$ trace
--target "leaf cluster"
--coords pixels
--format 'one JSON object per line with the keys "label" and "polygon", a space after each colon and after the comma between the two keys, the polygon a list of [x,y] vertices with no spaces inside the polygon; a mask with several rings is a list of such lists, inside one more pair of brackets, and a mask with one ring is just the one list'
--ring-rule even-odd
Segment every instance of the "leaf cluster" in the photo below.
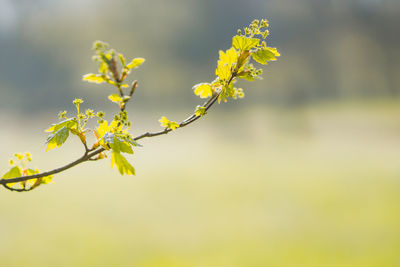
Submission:
{"label": "leaf cluster", "polygon": [[[265,65],[270,61],[275,61],[280,55],[276,48],[268,47],[265,40],[269,33],[267,28],[269,25],[266,19],[255,20],[247,27],[243,31],[238,29],[238,34],[232,38],[232,47],[225,51],[219,51],[219,59],[217,63],[217,67],[215,73],[217,77],[211,83],[199,83],[193,87],[194,93],[202,98],[209,98],[218,93],[218,104],[222,101],[226,102],[230,98],[235,99],[244,97],[243,89],[234,86],[238,79],[244,79],[249,81],[253,81],[257,79],[261,79],[262,69],[258,69],[251,63],[252,59],[258,63]],[[199,116],[205,115],[198,112]]]}

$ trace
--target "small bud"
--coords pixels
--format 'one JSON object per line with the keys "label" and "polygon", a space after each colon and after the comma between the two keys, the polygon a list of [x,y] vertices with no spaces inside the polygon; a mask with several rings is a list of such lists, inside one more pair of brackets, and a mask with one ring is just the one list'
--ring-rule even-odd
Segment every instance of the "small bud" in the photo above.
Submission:
{"label": "small bud", "polygon": [[269,25],[269,24],[267,19],[262,19],[261,21],[261,25],[259,26],[264,27],[268,27]]}
{"label": "small bud", "polygon": [[32,161],[32,157],[31,153],[27,152],[26,151],[25,155],[27,159],[29,162]]}
{"label": "small bud", "polygon": [[130,93],[129,95],[132,96],[134,93],[138,85],[137,81],[136,80],[132,82]]}
{"label": "small bud", "polygon": [[98,111],[100,112],[97,112],[96,116],[100,118],[103,118],[105,115],[106,114],[102,111]]}
{"label": "small bud", "polygon": [[88,118],[92,118],[96,115],[94,115],[94,111],[91,109],[87,109],[85,112],[88,117]]}
{"label": "small bud", "polygon": [[262,38],[264,39],[269,35],[269,31],[267,30],[265,30],[262,34]]}
{"label": "small bud", "polygon": [[23,154],[15,153],[14,155],[18,160],[22,160],[24,157],[24,155]]}
{"label": "small bud", "polygon": [[73,104],[76,106],[78,106],[83,103],[83,100],[81,99],[74,99]]}
{"label": "small bud", "polygon": [[65,119],[66,117],[66,115],[67,111],[61,111],[63,112],[60,111],[58,115],[59,119]]}

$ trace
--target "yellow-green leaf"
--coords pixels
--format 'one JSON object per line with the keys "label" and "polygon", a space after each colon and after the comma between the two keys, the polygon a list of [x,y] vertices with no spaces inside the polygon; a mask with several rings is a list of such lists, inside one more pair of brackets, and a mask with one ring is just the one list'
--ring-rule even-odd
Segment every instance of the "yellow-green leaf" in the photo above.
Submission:
{"label": "yellow-green leaf", "polygon": [[142,64],[144,63],[145,59],[143,58],[136,58],[134,59],[128,64],[126,66],[127,69],[133,69],[138,67]]}
{"label": "yellow-green leaf", "polygon": [[107,74],[106,73],[108,70],[108,65],[104,62],[103,61],[99,63],[99,72],[103,74]]}
{"label": "yellow-green leaf", "polygon": [[42,177],[41,179],[41,183],[44,184],[48,184],[52,181],[53,175],[49,175],[49,176]]}
{"label": "yellow-green leaf", "polygon": [[119,153],[115,152],[113,152],[112,155],[111,163],[111,167],[114,167],[114,165],[116,166],[121,175],[127,174],[130,175],[135,175],[135,170],[131,164],[126,160],[126,158]]}
{"label": "yellow-green leaf", "polygon": [[220,63],[225,64],[226,64],[231,67],[233,64],[237,62],[238,58],[238,52],[233,48],[231,48],[224,53],[223,51],[219,51],[219,57]]}
{"label": "yellow-green leaf", "polygon": [[[37,170],[31,169],[26,169],[25,171],[24,169],[24,174],[28,176],[33,175],[39,173],[39,170],[35,169]],[[32,185],[33,185],[38,182],[37,181],[37,180],[39,179],[33,179],[26,181]]]}
{"label": "yellow-green leaf", "polygon": [[46,141],[47,146],[46,151],[47,151],[54,148],[59,147],[66,141],[69,135],[69,129],[65,127],[62,128],[49,136]]}
{"label": "yellow-green leaf", "polygon": [[112,101],[113,102],[117,103],[121,103],[122,101],[122,97],[121,99],[120,95],[116,94],[112,94],[108,96],[108,99]]}
{"label": "yellow-green leaf", "polygon": [[243,50],[241,51],[248,50],[249,50],[258,46],[259,42],[259,39],[255,38],[252,38],[244,36],[234,36],[232,40],[232,46],[236,49]]}
{"label": "yellow-green leaf", "polygon": [[94,83],[98,83],[99,84],[105,82],[109,81],[108,80],[105,76],[104,74],[95,74],[91,73],[83,76],[83,80],[86,81]]}
{"label": "yellow-green leaf", "polygon": [[99,126],[96,130],[97,133],[99,138],[104,138],[102,137],[106,134],[105,133],[110,131],[110,126],[109,128],[108,123],[105,119]]}
{"label": "yellow-green leaf", "polygon": [[[2,179],[9,179],[18,177],[22,176],[22,173],[20,167],[16,166],[10,168],[8,172],[5,173],[2,177]],[[12,186],[16,183],[9,183],[8,186]]]}
{"label": "yellow-green leaf", "polygon": [[159,121],[161,125],[162,126],[163,126],[172,130],[176,130],[175,129],[180,127],[178,123],[174,121],[171,121],[164,116],[159,120]]}
{"label": "yellow-green leaf", "polygon": [[54,133],[60,129],[64,127],[68,128],[69,129],[74,129],[76,128],[78,123],[77,122],[76,118],[70,118],[65,120],[64,120],[57,124],[52,124],[52,126],[46,130],[45,131],[45,132],[49,132]]}
{"label": "yellow-green leaf", "polygon": [[180,125],[176,122],[172,121],[169,125],[168,128],[172,129],[173,130],[174,130],[180,127]]}
{"label": "yellow-green leaf", "polygon": [[194,86],[193,85],[194,92],[195,94],[200,96],[200,98],[207,98],[211,96],[212,96],[213,91],[211,85],[208,83],[201,83]]}
{"label": "yellow-green leaf", "polygon": [[123,140],[121,140],[114,135],[113,136],[112,142],[109,143],[113,151],[113,152],[122,153],[120,152],[131,154],[133,154],[133,150],[130,143],[127,142]]}
{"label": "yellow-green leaf", "polygon": [[218,66],[216,70],[216,74],[220,79],[221,80],[228,80],[230,77],[231,73],[230,66],[227,65],[220,62],[218,62]]}
{"label": "yellow-green leaf", "polygon": [[276,56],[280,56],[276,48],[264,48],[266,49],[259,50],[252,54],[253,59],[259,63],[264,65],[268,63],[268,61],[273,61],[277,60]]}

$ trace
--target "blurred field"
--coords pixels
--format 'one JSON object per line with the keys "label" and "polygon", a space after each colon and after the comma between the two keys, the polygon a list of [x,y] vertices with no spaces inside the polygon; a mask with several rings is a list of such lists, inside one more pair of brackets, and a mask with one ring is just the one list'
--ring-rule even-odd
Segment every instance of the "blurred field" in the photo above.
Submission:
{"label": "blurred field", "polygon": [[[144,148],[137,149],[131,160],[138,171],[136,177],[122,177],[106,163],[89,163],[57,176],[54,183],[27,194],[12,193],[2,190],[0,196],[0,266],[342,266],[400,266],[400,234],[400,99],[354,103],[326,104],[288,109],[275,109],[257,108],[224,112],[221,105],[212,111],[207,119],[169,135],[143,141]],[[78,143],[70,143],[59,151],[44,153],[44,147],[39,145],[46,136],[41,132],[47,125],[47,119],[25,122],[19,118],[1,117],[2,124],[9,126],[1,131],[3,151],[1,155],[2,169],[6,169],[7,156],[14,152],[30,149],[36,156],[35,162],[43,169],[57,166],[78,154],[71,149],[81,148]],[[156,118],[138,119],[138,127],[157,129]],[[175,111],[178,118],[185,113]],[[246,99],[240,104],[246,106]]]}

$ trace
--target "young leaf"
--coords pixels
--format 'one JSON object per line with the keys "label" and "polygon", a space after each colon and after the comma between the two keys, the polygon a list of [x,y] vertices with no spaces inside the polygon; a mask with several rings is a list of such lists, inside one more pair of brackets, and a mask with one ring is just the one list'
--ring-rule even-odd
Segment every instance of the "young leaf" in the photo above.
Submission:
{"label": "young leaf", "polygon": [[161,125],[161,126],[165,126],[167,128],[174,130],[177,128],[179,128],[179,124],[177,122],[168,120],[167,118],[163,116],[159,121]]}
{"label": "young leaf", "polygon": [[211,96],[212,96],[213,91],[211,85],[208,83],[201,83],[194,86],[193,85],[193,89],[195,94],[200,96],[200,98],[207,98]]}
{"label": "young leaf", "polygon": [[49,136],[46,141],[47,146],[46,151],[47,151],[54,148],[59,147],[66,141],[69,135],[69,129],[65,127],[62,128]]}
{"label": "young leaf", "polygon": [[141,145],[134,140],[133,139],[131,136],[127,135],[116,134],[116,135],[118,138],[123,140],[127,142],[133,146],[143,147],[141,146],[143,145]]}
{"label": "young leaf", "polygon": [[123,140],[121,140],[114,135],[113,134],[113,138],[111,142],[109,142],[111,149],[112,147],[113,152],[119,153],[123,152],[124,153],[133,154],[133,150],[128,142],[126,142]]}
{"label": "young leaf", "polygon": [[108,125],[107,121],[104,120],[99,126],[96,130],[97,133],[99,138],[101,139],[106,133],[110,131],[110,127]]}
{"label": "young leaf", "polygon": [[231,74],[230,68],[231,67],[227,65],[222,63],[223,62],[218,62],[218,66],[216,70],[216,74],[220,79],[221,80],[227,80],[229,79]]}
{"label": "young leaf", "polygon": [[64,127],[69,128],[67,129],[72,129],[76,128],[78,123],[77,122],[76,118],[71,118],[64,120],[57,124],[52,124],[52,126],[46,130],[45,131],[45,132],[49,132],[54,133],[60,129]]}
{"label": "young leaf", "polygon": [[250,81],[254,81],[255,79],[251,74],[251,72],[249,71],[244,71],[240,73],[236,76],[239,78],[244,79]]}
{"label": "young leaf", "polygon": [[259,63],[262,64],[266,65],[268,62],[269,61],[273,61],[277,60],[276,56],[280,56],[280,55],[276,49],[277,48],[266,48],[264,49],[256,51],[258,52],[252,53],[252,55],[253,59]]}
{"label": "young leaf", "polygon": [[[26,169],[25,171],[24,169],[24,174],[28,176],[31,175],[39,173],[39,170],[35,169],[37,170],[31,169]],[[32,179],[30,180],[27,181],[32,185],[36,184],[38,179]]]}
{"label": "young leaf", "polygon": [[123,101],[121,97],[117,94],[112,94],[108,96],[108,99],[115,103],[121,103]]}
{"label": "young leaf", "polygon": [[113,169],[114,165],[116,166],[121,175],[126,174],[131,175],[135,175],[135,170],[131,164],[126,160],[124,156],[123,157],[120,153],[114,152],[112,153],[111,166]]}
{"label": "young leaf", "polygon": [[255,38],[252,38],[244,36],[234,36],[232,40],[232,46],[236,49],[244,51],[245,50],[249,50],[258,46],[259,42],[259,39]]}
{"label": "young leaf", "polygon": [[138,67],[142,64],[144,63],[145,59],[143,58],[136,58],[134,59],[128,64],[126,66],[127,69],[133,69]]}
{"label": "young leaf", "polygon": [[109,69],[108,65],[104,62],[100,62],[99,65],[99,72],[103,74],[107,74],[106,73],[108,70]]}
{"label": "young leaf", "polygon": [[[2,178],[5,179],[9,179],[19,177],[22,175],[21,170],[18,166],[13,166],[15,167],[10,168],[10,170],[3,175]],[[8,186],[12,186],[16,183],[9,183]]]}
{"label": "young leaf", "polygon": [[230,67],[235,63],[236,63],[238,59],[238,55],[237,51],[233,48],[231,48],[224,53],[223,51],[219,51],[219,59],[222,64],[225,64],[229,66]]}
{"label": "young leaf", "polygon": [[108,82],[108,78],[107,80],[104,74],[95,74],[91,73],[83,76],[83,80],[86,81],[94,83],[96,83],[100,84],[104,82]]}

